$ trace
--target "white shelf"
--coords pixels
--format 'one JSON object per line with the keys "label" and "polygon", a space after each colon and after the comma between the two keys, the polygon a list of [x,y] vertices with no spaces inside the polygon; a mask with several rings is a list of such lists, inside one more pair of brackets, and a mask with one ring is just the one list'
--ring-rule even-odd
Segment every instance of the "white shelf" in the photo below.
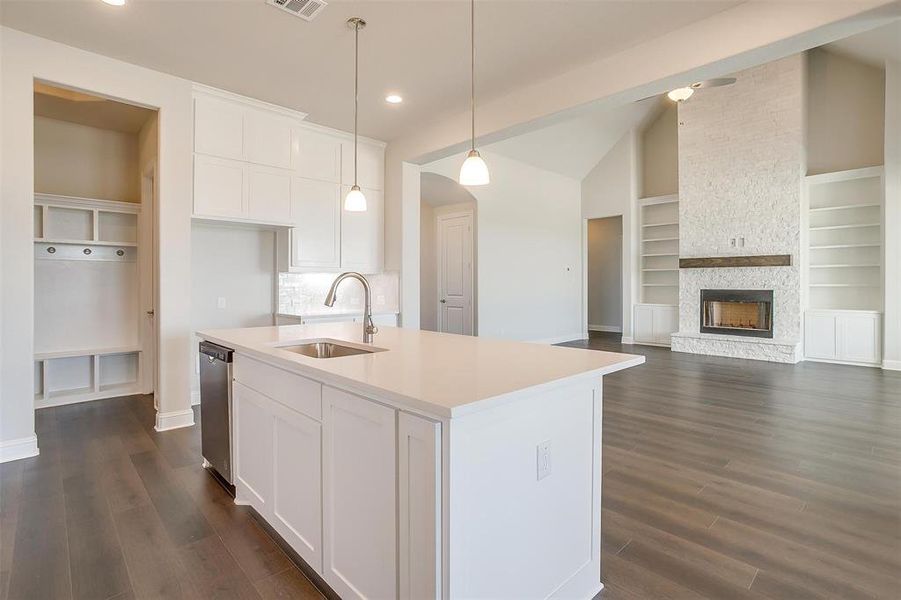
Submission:
{"label": "white shelf", "polygon": [[677,253],[645,253],[641,255],[644,257],[677,257],[680,255]]}
{"label": "white shelf", "polygon": [[808,285],[813,288],[821,287],[822,288],[878,288],[882,286],[875,284],[849,283],[812,283]]}
{"label": "white shelf", "polygon": [[862,224],[848,224],[840,225],[818,226],[808,228],[812,231],[834,230],[847,229],[865,228],[876,227],[880,227],[882,223],[866,223]]}
{"label": "white shelf", "polygon": [[811,245],[809,248],[813,250],[824,249],[834,249],[857,248],[864,248],[881,247],[881,244],[875,243],[853,243],[851,244],[844,244],[822,245]]}
{"label": "white shelf", "polygon": [[672,226],[676,226],[680,223],[676,222],[664,222],[662,223],[653,223],[643,224],[642,227],[655,227]]}
{"label": "white shelf", "polygon": [[677,237],[668,237],[664,238],[651,238],[641,240],[644,242],[650,242],[673,241],[677,241],[680,239]]}
{"label": "white shelf", "polygon": [[878,264],[855,264],[841,263],[839,264],[831,264],[817,265],[811,264],[810,268],[814,269],[833,268],[878,268],[882,265]]}
{"label": "white shelf", "polygon": [[119,242],[99,240],[84,240],[62,239],[34,238],[34,243],[44,243],[61,245],[98,246],[121,247],[137,247],[137,242]]}
{"label": "white shelf", "polygon": [[677,268],[643,268],[642,271],[649,272],[676,272],[680,270]]}
{"label": "white shelf", "polygon": [[667,284],[661,283],[644,283],[643,282],[642,287],[679,287],[679,283],[671,283],[673,284],[665,283]]}
{"label": "white shelf", "polygon": [[34,359],[38,361],[72,357],[87,356],[99,356],[115,354],[124,354],[137,352],[141,352],[141,347],[137,345],[127,346],[104,348],[73,349],[67,350],[55,351],[35,352]]}
{"label": "white shelf", "polygon": [[[670,305],[677,304],[678,281],[672,281],[678,278],[678,267],[677,263],[679,234],[679,214],[678,195],[670,194],[639,199],[641,249],[649,251],[641,253],[640,273],[642,289],[639,300],[644,303],[651,302]],[[645,244],[660,244],[649,246]]]}
{"label": "white shelf", "polygon": [[638,201],[641,206],[651,206],[661,204],[665,204],[678,203],[678,194],[669,194],[665,195],[648,197],[640,198]]}
{"label": "white shelf", "polygon": [[827,211],[847,210],[865,208],[879,207],[881,205],[877,203],[875,204],[851,204],[832,206],[810,208],[809,211],[812,213],[829,212]]}
{"label": "white shelf", "polygon": [[818,184],[831,183],[866,178],[881,177],[884,171],[883,166],[875,166],[811,175],[806,176],[807,184]]}

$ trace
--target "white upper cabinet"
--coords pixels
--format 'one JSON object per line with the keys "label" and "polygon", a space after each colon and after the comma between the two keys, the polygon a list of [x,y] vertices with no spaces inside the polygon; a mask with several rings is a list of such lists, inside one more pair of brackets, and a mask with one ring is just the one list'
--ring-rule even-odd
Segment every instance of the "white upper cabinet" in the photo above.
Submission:
{"label": "white upper cabinet", "polygon": [[304,127],[298,127],[295,131],[295,156],[294,163],[296,173],[305,178],[333,182],[340,182],[341,173],[342,139],[334,135]]}
{"label": "white upper cabinet", "polygon": [[[368,274],[381,272],[383,264],[383,237],[384,233],[383,222],[383,193],[373,189],[362,188],[367,202],[367,210],[362,212],[351,212],[342,209],[341,236],[341,269],[352,270]],[[341,191],[341,199],[349,192],[350,188],[345,186]]]}
{"label": "white upper cabinet", "polygon": [[244,109],[238,104],[227,100],[203,95],[195,96],[194,107],[195,124],[194,129],[194,151],[198,153],[234,159],[243,159],[244,129]]}
{"label": "white upper cabinet", "polygon": [[293,178],[292,199],[296,225],[290,234],[291,268],[298,269],[338,269],[341,265],[341,189],[339,184],[298,178]]}
{"label": "white upper cabinet", "polygon": [[238,161],[217,158],[209,156],[197,155],[194,160],[194,213],[201,215],[226,218],[231,217],[239,218],[244,216],[244,165]]}
{"label": "white upper cabinet", "polygon": [[248,189],[247,194],[247,217],[252,220],[266,222],[291,222],[292,218],[291,189],[291,174],[282,170],[256,166],[247,166]]}
{"label": "white upper cabinet", "polygon": [[284,116],[270,114],[258,109],[249,108],[245,110],[244,125],[244,160],[254,163],[286,169],[291,169],[292,137],[292,122]]}
{"label": "white upper cabinet", "polygon": [[[365,141],[360,141],[358,145],[358,174],[357,179],[359,187],[377,190],[384,190],[384,148],[380,145]],[[342,183],[348,186],[352,186],[354,182],[354,153],[353,140],[344,142],[342,154]]]}

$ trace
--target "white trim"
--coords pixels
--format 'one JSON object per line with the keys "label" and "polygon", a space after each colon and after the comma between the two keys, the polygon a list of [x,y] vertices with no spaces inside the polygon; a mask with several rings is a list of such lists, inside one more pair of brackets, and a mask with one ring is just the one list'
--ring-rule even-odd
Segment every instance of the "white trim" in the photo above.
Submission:
{"label": "white trim", "polygon": [[194,414],[192,409],[164,413],[157,410],[156,423],[154,427],[155,431],[160,432],[175,429],[194,426]]}
{"label": "white trim", "polygon": [[901,371],[901,360],[883,360],[882,365],[882,369],[886,370]]}
{"label": "white trim", "polygon": [[801,359],[805,361],[821,363],[845,365],[849,366],[870,367],[880,368],[881,367],[880,363],[863,362],[845,361],[841,360],[825,359],[805,357]]}
{"label": "white trim", "polygon": [[34,204],[42,206],[51,206],[68,208],[70,207],[127,213],[130,214],[138,214],[142,211],[140,203],[105,199],[80,197],[36,192],[34,195]]}
{"label": "white trim", "polygon": [[4,463],[31,457],[39,455],[39,451],[36,434],[28,437],[2,442],[0,442],[0,463]]}
{"label": "white trim", "polygon": [[197,83],[192,83],[192,90],[194,95],[206,95],[254,107],[255,108],[277,113],[283,116],[302,121],[309,115],[309,114],[257,99],[245,96],[232,92]]}
{"label": "white trim", "polygon": [[626,344],[631,345],[635,344],[633,336],[623,336],[621,340],[621,344]]}
{"label": "white trim", "polygon": [[586,338],[580,333],[576,332],[568,335],[559,336],[548,338],[529,340],[530,343],[551,344],[551,345],[560,343],[580,340]]}
{"label": "white trim", "polygon": [[611,332],[618,333],[622,333],[622,326],[605,325],[601,325],[589,324],[588,327],[589,331]]}
{"label": "white trim", "polygon": [[201,401],[201,397],[200,392],[199,390],[192,390],[191,393],[191,405],[194,406],[199,405]]}
{"label": "white trim", "polygon": [[865,178],[881,177],[884,172],[883,166],[867,167],[805,176],[808,184],[817,184],[837,182]]}

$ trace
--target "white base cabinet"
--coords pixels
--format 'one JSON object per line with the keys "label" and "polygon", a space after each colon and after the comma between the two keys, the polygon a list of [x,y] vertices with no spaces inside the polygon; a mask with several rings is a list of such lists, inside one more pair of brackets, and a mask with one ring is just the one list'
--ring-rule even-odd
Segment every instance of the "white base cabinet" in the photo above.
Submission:
{"label": "white base cabinet", "polygon": [[855,310],[808,310],[805,315],[805,359],[876,366],[881,363],[881,348],[882,316],[880,312]]}
{"label": "white base cabinet", "polygon": [[633,328],[633,335],[635,343],[670,346],[671,342],[671,335],[679,330],[678,307],[673,305],[651,304],[637,304],[634,309]]}

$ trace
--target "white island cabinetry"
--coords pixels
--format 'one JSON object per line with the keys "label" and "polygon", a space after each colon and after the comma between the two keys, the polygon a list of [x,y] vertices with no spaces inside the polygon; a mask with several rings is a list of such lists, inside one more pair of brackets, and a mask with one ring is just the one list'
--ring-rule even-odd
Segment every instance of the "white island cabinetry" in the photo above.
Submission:
{"label": "white island cabinetry", "polygon": [[[448,600],[456,598],[591,598],[600,591],[601,387],[602,375],[643,363],[641,356],[553,347],[383,327],[371,346],[359,343],[359,323],[327,323],[200,332],[198,336],[234,349],[234,414],[236,502],[251,505],[337,595],[344,599],[381,598]],[[328,359],[309,358],[284,348],[306,341],[323,339],[374,352]]]}

